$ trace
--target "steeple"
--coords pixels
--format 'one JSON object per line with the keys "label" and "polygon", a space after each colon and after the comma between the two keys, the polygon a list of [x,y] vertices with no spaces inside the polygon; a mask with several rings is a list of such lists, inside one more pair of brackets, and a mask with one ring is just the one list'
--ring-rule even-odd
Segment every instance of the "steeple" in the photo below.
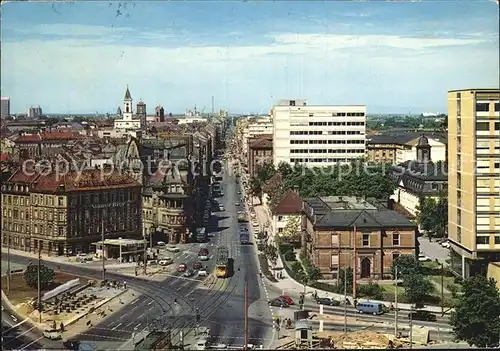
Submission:
{"label": "steeple", "polygon": [[132,99],[129,89],[128,84],[127,87],[125,94],[124,100],[132,100]]}
{"label": "steeple", "polygon": [[428,138],[423,135],[419,138],[416,148],[417,154],[417,162],[422,163],[427,163],[427,162],[431,161],[431,146],[429,145]]}

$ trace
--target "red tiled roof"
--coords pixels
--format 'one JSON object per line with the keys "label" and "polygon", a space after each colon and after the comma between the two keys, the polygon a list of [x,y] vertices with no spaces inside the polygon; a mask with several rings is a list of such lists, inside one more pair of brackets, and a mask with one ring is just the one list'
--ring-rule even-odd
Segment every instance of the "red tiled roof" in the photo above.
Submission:
{"label": "red tiled roof", "polygon": [[31,192],[54,193],[60,190],[64,192],[80,191],[101,190],[132,187],[137,187],[141,185],[128,175],[117,173],[118,172],[111,173],[99,170],[87,170],[80,172],[70,172],[66,174],[54,173],[43,175],[36,171],[29,172],[24,170],[18,170],[14,175],[9,178],[8,182],[25,183],[29,183],[33,185]]}
{"label": "red tiled roof", "polygon": [[292,189],[288,189],[283,195],[280,202],[277,205],[272,211],[273,214],[300,214],[302,211],[302,203],[303,201],[299,195]]}
{"label": "red tiled roof", "polygon": [[249,147],[252,149],[268,149],[273,147],[273,140],[272,135],[262,135],[250,141],[250,143]]}
{"label": "red tiled roof", "polygon": [[80,139],[83,137],[77,133],[64,131],[55,131],[53,132],[43,132],[36,134],[28,134],[20,136],[15,142],[17,143],[30,142],[50,141],[57,140],[73,140]]}

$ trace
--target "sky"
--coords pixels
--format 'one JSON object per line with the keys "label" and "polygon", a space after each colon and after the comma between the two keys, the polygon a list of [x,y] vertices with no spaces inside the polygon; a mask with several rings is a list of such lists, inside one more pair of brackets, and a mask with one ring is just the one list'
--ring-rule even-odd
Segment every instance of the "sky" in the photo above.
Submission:
{"label": "sky", "polygon": [[499,88],[499,29],[498,5],[490,0],[423,1],[413,2],[276,1],[246,2],[231,1],[121,2],[113,0],[107,2],[81,1],[63,3],[18,2],[2,3],[1,39],[1,95],[11,97],[11,113],[23,113],[32,105],[40,105],[45,113],[115,113],[123,98],[128,84],[135,104],[141,98],[147,105],[148,113],[153,113],[155,105],[162,104],[166,112],[181,113],[196,106],[199,111],[211,112],[213,95],[216,110],[223,108],[232,113],[265,113],[280,99],[307,99],[309,105],[366,104],[368,113],[446,112],[446,94],[448,90],[467,88]]}

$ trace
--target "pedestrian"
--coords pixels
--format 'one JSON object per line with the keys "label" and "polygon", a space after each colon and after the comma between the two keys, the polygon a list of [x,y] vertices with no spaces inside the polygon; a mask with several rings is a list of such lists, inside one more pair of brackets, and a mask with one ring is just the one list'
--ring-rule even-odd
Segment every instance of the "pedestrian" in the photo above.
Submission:
{"label": "pedestrian", "polygon": [[123,283],[124,290],[125,289],[127,289],[127,284],[125,280]]}
{"label": "pedestrian", "polygon": [[62,321],[60,324],[60,328],[61,332],[62,332],[66,331],[64,329],[64,324]]}

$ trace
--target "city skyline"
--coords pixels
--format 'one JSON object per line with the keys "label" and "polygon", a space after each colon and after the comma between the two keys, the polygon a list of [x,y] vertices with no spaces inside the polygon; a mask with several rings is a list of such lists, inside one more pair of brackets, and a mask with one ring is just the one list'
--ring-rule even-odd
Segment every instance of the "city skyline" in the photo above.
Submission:
{"label": "city skyline", "polygon": [[164,3],[160,2],[131,3],[83,2],[58,4],[52,3],[8,3],[3,5],[2,38],[2,95],[11,97],[11,113],[23,113],[32,105],[40,105],[48,113],[114,113],[123,100],[123,93],[128,83],[135,103],[142,99],[148,106],[148,113],[152,113],[156,104],[162,104],[167,112],[178,113],[195,106],[210,112],[213,95],[216,109],[224,108],[234,113],[267,112],[278,99],[305,98],[312,104],[366,104],[368,113],[446,112],[447,91],[452,89],[498,87],[498,11],[495,2],[485,0],[456,4],[451,2],[385,3],[379,2],[357,3],[333,2],[328,3],[278,2],[271,3],[223,2]]}

